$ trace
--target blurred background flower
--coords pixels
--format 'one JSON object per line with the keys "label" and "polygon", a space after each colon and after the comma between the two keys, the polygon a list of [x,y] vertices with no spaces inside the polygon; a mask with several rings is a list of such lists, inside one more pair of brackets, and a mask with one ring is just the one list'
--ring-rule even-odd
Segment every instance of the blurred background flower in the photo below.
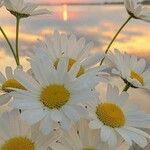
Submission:
{"label": "blurred background flower", "polygon": [[18,16],[22,18],[31,16],[40,15],[47,14],[51,14],[49,13],[51,12],[46,9],[37,9],[39,5],[32,3],[27,2],[29,3],[27,3],[23,0],[5,0],[4,3],[4,5],[8,11],[12,14],[17,17]]}

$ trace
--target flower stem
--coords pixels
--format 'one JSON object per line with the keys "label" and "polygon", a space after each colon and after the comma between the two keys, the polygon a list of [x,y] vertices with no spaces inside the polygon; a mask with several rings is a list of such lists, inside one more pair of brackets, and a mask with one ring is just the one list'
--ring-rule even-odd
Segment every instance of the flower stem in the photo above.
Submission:
{"label": "flower stem", "polygon": [[20,17],[16,17],[16,57],[18,61],[19,66],[20,65],[19,54],[19,29]]}
{"label": "flower stem", "polygon": [[16,57],[15,51],[14,50],[7,36],[1,26],[0,25],[0,30],[8,44],[11,50],[15,60],[16,64],[19,65],[19,63]]}
{"label": "flower stem", "polygon": [[124,88],[123,91],[127,92],[128,90],[131,86],[129,83],[127,83]]}
{"label": "flower stem", "polygon": [[[119,29],[111,41],[106,49],[105,54],[107,54],[111,46],[119,34],[128,22],[131,20],[132,16],[129,16],[127,19]],[[105,57],[101,60],[100,65],[101,66],[102,65],[105,59]]]}

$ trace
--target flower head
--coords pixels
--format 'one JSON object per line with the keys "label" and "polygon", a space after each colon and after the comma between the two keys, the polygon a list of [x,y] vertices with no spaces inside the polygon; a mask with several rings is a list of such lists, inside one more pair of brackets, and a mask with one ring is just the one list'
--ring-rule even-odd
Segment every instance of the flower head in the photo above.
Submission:
{"label": "flower head", "polygon": [[104,70],[97,66],[96,68],[97,63],[101,61],[104,56],[103,54],[98,53],[94,55],[91,55],[90,50],[93,46],[93,42],[90,42],[86,44],[86,42],[85,38],[81,38],[77,40],[77,38],[76,36],[72,34],[72,35],[68,37],[67,34],[61,34],[57,31],[55,31],[53,35],[45,38],[45,41],[38,41],[38,44],[34,46],[33,53],[30,53],[29,55],[31,59],[34,59],[34,57],[45,57],[45,59],[50,60],[53,68],[57,69],[57,67],[58,63],[61,58],[65,58],[69,59],[68,68],[68,72],[71,68],[76,62],[80,64],[80,68],[78,72],[77,77],[79,77],[85,73],[91,72],[92,71],[99,72],[99,74],[102,78],[102,82],[103,81],[107,79],[103,78],[104,72],[102,71]]}
{"label": "flower head", "polygon": [[100,131],[102,141],[107,142],[110,146],[115,147],[117,143],[117,133],[119,133],[122,137],[127,143],[127,144],[131,146],[133,141],[141,147],[145,147],[147,145],[147,141],[146,138],[150,138],[150,135],[139,129],[137,128],[148,128],[150,127],[150,123],[149,118],[150,120],[150,115],[143,112],[138,109],[139,108],[134,105],[125,104],[125,103],[128,98],[128,94],[126,92],[122,92],[120,95],[117,87],[114,87],[114,88],[110,85],[108,85],[107,93],[107,97],[105,101],[100,101],[98,100],[89,104],[88,103],[87,109],[89,110],[89,114],[92,120],[89,124],[89,127],[93,129],[101,129],[101,133]]}
{"label": "flower head", "polygon": [[[79,104],[92,99],[93,97],[98,96],[97,92],[94,90],[95,86],[99,81],[98,81],[97,77],[91,74],[91,76],[84,75],[79,78],[75,78],[78,72],[80,67],[77,63],[73,65],[70,71],[68,73],[68,59],[59,59],[57,70],[50,67],[50,63],[44,59],[37,59],[31,61],[31,67],[35,77],[35,79],[31,76],[27,75],[27,74],[20,70],[15,70],[15,76],[16,80],[22,84],[27,90],[18,90],[10,94],[15,98],[11,103],[11,107],[12,106],[16,108],[22,109],[21,117],[25,120],[30,124],[33,124],[41,121],[40,129],[46,134],[50,132],[54,127],[56,123],[59,123],[62,127],[66,129],[70,128],[71,124],[77,121],[84,115],[86,115],[85,109],[79,105]],[[93,85],[93,89],[87,85],[87,82],[92,85]],[[88,80],[90,76],[90,81]]]}
{"label": "flower head", "polygon": [[19,16],[21,18],[26,18],[26,17],[38,15],[48,14],[52,13],[48,10],[46,9],[38,9],[39,5],[31,3],[25,3],[24,0],[5,0],[4,3],[4,5],[8,11],[12,14],[17,17]]}
{"label": "flower head", "polygon": [[140,88],[150,89],[150,77],[149,79],[150,73],[150,69],[146,69],[146,61],[143,59],[138,59],[136,56],[127,54],[128,53],[122,53],[118,50],[114,50],[114,53],[112,53],[110,52],[108,56],[109,60],[115,65],[114,69],[111,71],[115,74],[121,77],[126,83],[130,84],[131,87]]}
{"label": "flower head", "polygon": [[72,128],[68,131],[63,131],[62,138],[52,145],[52,149],[55,150],[69,150],[73,149],[78,150],[109,150],[109,145],[101,141],[100,135],[98,131],[99,130],[93,130],[88,127],[89,121],[85,119],[81,119],[79,122],[72,126]]}
{"label": "flower head", "polygon": [[142,6],[142,4],[137,1],[139,0],[124,0],[124,3],[128,13],[129,13],[130,16],[136,19],[140,19],[145,21],[150,22],[150,9],[146,7]]}
{"label": "flower head", "polygon": [[1,93],[0,98],[0,110],[5,111],[10,110],[10,109],[7,105],[7,103],[9,103],[11,99],[11,97],[9,93],[15,89],[17,88],[21,89],[25,89],[21,84],[14,79],[13,71],[11,67],[6,67],[5,71],[6,75],[6,78],[0,71],[0,89]]}
{"label": "flower head", "polygon": [[0,128],[0,133],[1,137],[0,142],[0,149],[3,150],[43,150],[47,150],[50,145],[54,142],[55,142],[60,138],[61,134],[59,130],[54,131],[50,134],[46,135],[43,135],[39,130],[39,125],[37,124],[31,127],[21,120],[19,111],[15,110],[10,111],[12,112],[7,112],[3,113],[0,117],[0,123],[1,121]]}

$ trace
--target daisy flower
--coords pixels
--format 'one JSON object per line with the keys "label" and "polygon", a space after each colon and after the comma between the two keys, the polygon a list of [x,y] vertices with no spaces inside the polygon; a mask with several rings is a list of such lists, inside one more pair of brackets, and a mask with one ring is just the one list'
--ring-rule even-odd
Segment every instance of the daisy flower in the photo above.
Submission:
{"label": "daisy flower", "polygon": [[25,89],[21,84],[14,79],[13,71],[11,67],[6,67],[5,71],[6,77],[0,72],[0,89],[1,93],[0,98],[0,110],[5,111],[5,109],[5,108],[9,108],[7,109],[6,110],[7,110],[11,109],[7,106],[5,105],[11,100],[11,96],[8,94],[12,91],[13,91],[14,88]]}
{"label": "daisy flower", "polygon": [[109,150],[108,144],[101,142],[100,133],[99,135],[98,130],[94,130],[90,129],[88,125],[89,121],[84,119],[81,119],[79,122],[72,126],[72,128],[67,132],[68,131],[63,131],[63,133],[62,138],[52,145],[52,149],[55,150],[89,150]]}
{"label": "daisy flower", "polygon": [[[53,150],[88,150],[111,150],[113,149],[109,147],[108,144],[105,143],[101,141],[101,136],[100,138],[99,130],[94,130],[89,128],[89,120],[85,119],[81,119],[80,121],[73,125],[71,129],[68,132],[64,130],[61,138],[57,141],[51,146]],[[118,147],[114,150],[122,150],[124,148],[130,148],[124,143],[120,145],[118,145]]]}
{"label": "daisy flower", "polygon": [[21,18],[25,18],[31,16],[41,15],[46,14],[50,14],[51,12],[49,10],[45,9],[41,9],[37,8],[40,6],[37,4],[29,3],[25,3],[24,0],[4,0],[4,5],[9,12],[13,15],[17,17],[19,16]]}
{"label": "daisy flower", "polygon": [[107,97],[105,98],[108,100],[102,101],[98,100],[92,103],[90,103],[87,107],[91,120],[89,124],[89,127],[93,129],[101,129],[100,133],[102,141],[107,142],[111,147],[115,147],[117,142],[117,138],[118,132],[121,136],[127,143],[130,147],[132,144],[132,142],[134,142],[143,148],[147,145],[147,137],[149,140],[150,136],[147,133],[137,128],[150,128],[150,114],[147,114],[139,110],[138,107],[132,105],[126,104],[125,106],[125,103],[128,98],[128,94],[126,92],[122,92],[119,96],[119,91],[117,87],[114,87],[114,88],[110,85],[108,85],[107,93]]}
{"label": "daisy flower", "polygon": [[129,13],[130,16],[136,19],[140,19],[146,21],[146,22],[150,22],[150,9],[148,7],[142,6],[141,2],[140,2],[137,0],[124,0],[124,3],[128,13]]}
{"label": "daisy flower", "polygon": [[1,135],[0,142],[0,149],[3,150],[47,150],[48,148],[51,144],[59,139],[61,134],[60,135],[60,131],[57,130],[52,132],[51,134],[45,136],[39,131],[38,124],[37,124],[32,127],[31,127],[25,123],[25,122],[20,119],[20,115],[19,111],[15,110],[10,111],[12,112],[6,112],[1,115],[3,116],[0,116],[0,137]]}
{"label": "daisy flower", "polygon": [[136,56],[127,54],[128,53],[122,53],[118,50],[114,50],[114,53],[112,53],[110,52],[108,56],[109,60],[116,66],[114,67],[116,68],[112,69],[112,73],[113,73],[121,77],[125,82],[126,83],[130,86],[136,88],[141,88],[150,89],[150,69],[146,69],[146,61],[143,59],[138,59]]}
{"label": "daisy flower", "polygon": [[[86,115],[85,109],[78,104],[90,100],[94,97],[99,95],[94,89],[95,85],[99,82],[98,78],[92,74],[87,76],[86,74],[77,79],[76,77],[80,66],[77,63],[73,65],[72,69],[68,72],[67,70],[68,64],[68,59],[61,59],[58,63],[57,69],[51,68],[49,63],[43,59],[38,59],[31,62],[31,67],[35,77],[35,79],[24,72],[20,70],[15,70],[15,79],[23,85],[27,90],[18,90],[10,94],[15,98],[11,103],[11,106],[23,110],[21,114],[22,119],[27,121],[31,125],[40,121],[41,121],[40,127],[44,134],[48,133],[52,130],[55,123],[59,123],[62,127],[62,128],[69,129],[72,123],[79,120],[81,116]],[[93,89],[89,88],[87,83],[93,85]],[[90,77],[90,82],[89,80]]]}
{"label": "daisy flower", "polygon": [[[67,58],[69,59],[68,70],[70,70],[74,63],[75,65],[76,61],[78,63],[80,63],[80,68],[78,73],[77,76],[78,77],[90,71],[97,63],[101,61],[104,56],[103,54],[98,53],[94,55],[92,55],[90,54],[90,50],[93,46],[93,44],[94,43],[90,42],[86,44],[86,42],[85,38],[80,38],[79,41],[73,33],[69,38],[66,34],[61,34],[57,31],[56,30],[52,36],[47,36],[45,39],[45,41],[38,41],[38,43],[33,49],[33,53],[30,53],[29,55],[33,60],[35,56],[36,57],[47,57],[47,59],[51,60],[51,64],[56,68],[57,68],[58,62],[60,58]],[[99,67],[96,68],[99,69]],[[41,50],[42,48],[42,52]]]}

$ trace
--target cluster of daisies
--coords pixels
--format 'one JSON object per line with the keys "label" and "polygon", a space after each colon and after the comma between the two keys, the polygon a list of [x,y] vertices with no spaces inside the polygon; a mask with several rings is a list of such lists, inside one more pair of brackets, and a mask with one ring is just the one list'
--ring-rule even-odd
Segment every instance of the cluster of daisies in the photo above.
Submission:
{"label": "cluster of daisies", "polygon": [[[146,146],[150,138],[150,135],[141,129],[150,129],[150,115],[140,110],[138,106],[129,104],[128,99],[129,95],[127,91],[130,88],[140,88],[150,90],[150,69],[146,69],[146,62],[143,58],[139,59],[135,56],[123,53],[115,48],[114,52],[90,54],[90,50],[94,47],[92,42],[87,43],[86,38],[77,38],[74,34],[70,35],[56,31],[52,35],[48,36],[43,40],[38,42],[28,54],[28,60],[30,64],[30,69],[26,72],[19,63],[19,59],[17,49],[15,51],[7,39],[16,61],[18,65],[14,71],[11,67],[6,67],[4,76],[0,71],[0,88],[1,92],[0,101],[0,149],[3,150],[87,150],[117,150],[128,149],[135,144],[142,148]],[[0,0],[0,6],[4,5],[11,14],[20,19],[35,15],[50,14],[51,12],[45,9],[39,9],[37,4],[26,3],[22,0]],[[125,0],[125,5],[129,14],[129,18],[141,19],[148,22],[150,21],[150,13],[149,9],[144,7],[135,0]],[[109,78],[112,74],[116,75],[124,81],[124,89],[119,90],[119,88],[110,84]],[[95,87],[100,83],[107,84],[106,97],[103,99],[100,98],[100,92]],[[103,65],[101,62],[106,58],[112,65]],[[0,28],[5,37],[6,37],[2,28]],[[111,74],[108,70],[112,70]]]}

